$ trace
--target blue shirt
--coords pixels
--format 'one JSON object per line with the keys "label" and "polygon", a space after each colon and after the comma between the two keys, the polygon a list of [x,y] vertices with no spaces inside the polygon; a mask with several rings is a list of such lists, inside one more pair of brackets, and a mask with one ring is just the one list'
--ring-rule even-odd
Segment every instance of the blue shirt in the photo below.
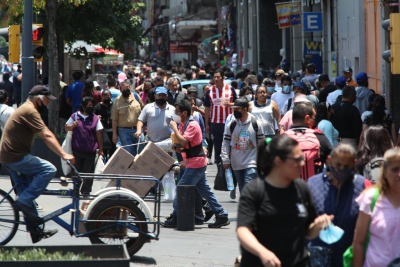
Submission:
{"label": "blue shirt", "polygon": [[110,91],[111,95],[111,101],[114,102],[117,97],[121,95],[121,91],[117,89],[113,88],[111,89],[107,89]]}
{"label": "blue shirt", "polygon": [[67,98],[71,99],[72,105],[74,107],[78,107],[81,105],[82,97],[82,92],[84,85],[85,84],[79,81],[75,81],[74,83],[67,87],[66,98],[69,99]]}

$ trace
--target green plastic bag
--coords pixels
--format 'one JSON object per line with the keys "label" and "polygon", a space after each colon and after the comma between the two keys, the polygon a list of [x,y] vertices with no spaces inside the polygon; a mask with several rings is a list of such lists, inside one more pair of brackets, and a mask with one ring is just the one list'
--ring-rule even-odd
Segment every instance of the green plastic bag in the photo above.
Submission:
{"label": "green plastic bag", "polygon": [[[353,259],[354,255],[353,252],[353,248],[351,245],[345,252],[343,255],[343,266],[346,267],[352,267],[353,265]],[[371,222],[371,218],[369,221],[369,223],[366,238],[365,242],[364,251],[364,259],[367,250],[370,238],[370,230],[369,230]],[[375,187],[375,191],[374,196],[372,200],[370,210],[371,208],[371,214],[373,210],[377,200],[379,196],[379,189]]]}

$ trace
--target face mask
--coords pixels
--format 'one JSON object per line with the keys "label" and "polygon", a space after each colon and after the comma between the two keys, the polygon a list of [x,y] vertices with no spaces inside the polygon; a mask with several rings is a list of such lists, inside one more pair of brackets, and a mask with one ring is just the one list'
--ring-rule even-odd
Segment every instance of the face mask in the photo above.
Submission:
{"label": "face mask", "polygon": [[328,244],[332,244],[338,242],[342,237],[344,233],[344,231],[340,228],[339,227],[334,225],[331,223],[325,230],[321,230],[319,234],[319,238],[324,242]]}
{"label": "face mask", "polygon": [[329,170],[333,177],[339,182],[343,182],[354,177],[355,171],[354,169],[338,169],[332,166],[329,166]]}
{"label": "face mask", "polygon": [[42,100],[40,100],[41,102],[41,106],[37,105],[38,112],[40,113],[44,112],[47,108],[44,104]]}
{"label": "face mask", "polygon": [[244,97],[246,97],[248,101],[251,101],[253,97],[253,95],[252,94],[248,94]]}
{"label": "face mask", "polygon": [[287,85],[285,86],[283,86],[283,92],[288,93],[291,91],[291,86]]}
{"label": "face mask", "polygon": [[345,82],[350,82],[351,79],[349,78],[345,80],[347,81]]}
{"label": "face mask", "polygon": [[86,113],[89,115],[93,114],[94,108],[92,107],[86,107]]}
{"label": "face mask", "polygon": [[129,91],[131,90],[126,90],[122,92],[123,97],[127,98],[128,97],[129,97],[131,92]]}
{"label": "face mask", "polygon": [[269,93],[273,93],[275,91],[275,87],[267,87],[268,94]]}
{"label": "face mask", "polygon": [[177,123],[181,123],[181,117],[179,115],[175,114],[174,113],[172,120],[173,118],[173,122],[174,121]]}
{"label": "face mask", "polygon": [[234,116],[236,119],[240,119],[241,118],[243,114],[239,111],[235,110],[234,112]]}
{"label": "face mask", "polygon": [[157,99],[155,100],[156,104],[160,105],[164,105],[167,101],[165,99],[161,98],[162,99]]}
{"label": "face mask", "polygon": [[103,102],[104,104],[109,105],[111,103],[111,99],[104,99]]}

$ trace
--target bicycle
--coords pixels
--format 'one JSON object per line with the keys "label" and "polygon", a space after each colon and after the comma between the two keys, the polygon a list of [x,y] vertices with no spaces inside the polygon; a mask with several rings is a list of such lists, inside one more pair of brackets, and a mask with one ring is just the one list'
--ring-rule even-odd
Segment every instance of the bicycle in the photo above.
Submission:
{"label": "bicycle", "polygon": [[[160,204],[161,200],[160,181],[153,177],[147,176],[119,175],[97,174],[78,173],[74,166],[67,161],[72,170],[73,176],[71,179],[65,179],[60,182],[56,181],[50,183],[60,183],[64,186],[73,185],[73,189],[45,189],[41,195],[46,195],[68,197],[72,199],[71,203],[46,215],[41,217],[44,223],[51,220],[58,224],[72,235],[79,237],[88,237],[92,244],[103,243],[114,243],[126,244],[129,255],[134,255],[142,247],[144,243],[159,239],[160,227]],[[18,229],[19,225],[27,225],[24,221],[20,219],[19,213],[13,208],[14,200],[10,194],[15,188],[19,184],[15,184],[13,188],[6,192],[0,189],[0,246],[4,246],[13,239]],[[126,179],[130,179],[153,182],[157,185],[157,193],[152,197],[144,196],[143,198],[135,193],[120,186],[120,181]],[[108,187],[101,190],[92,195],[86,196],[79,195],[79,185],[82,179],[115,179],[116,183],[116,187]],[[71,212],[71,218],[69,223],[59,217],[67,212]],[[80,204],[80,200],[90,200],[84,213]],[[154,202],[154,215],[146,204],[144,200]],[[149,231],[149,225],[154,227]],[[83,225],[86,229],[80,229]]]}

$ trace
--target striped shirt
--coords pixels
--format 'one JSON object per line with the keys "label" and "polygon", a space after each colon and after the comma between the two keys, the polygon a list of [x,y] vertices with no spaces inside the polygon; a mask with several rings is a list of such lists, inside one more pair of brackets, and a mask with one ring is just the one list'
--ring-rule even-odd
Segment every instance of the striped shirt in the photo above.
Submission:
{"label": "striped shirt", "polygon": [[214,86],[210,88],[205,97],[204,106],[210,107],[210,123],[225,123],[228,115],[232,113],[232,109],[228,107],[223,106],[224,101],[234,102],[237,98],[235,90],[229,85],[224,84],[223,89],[219,89]]}

